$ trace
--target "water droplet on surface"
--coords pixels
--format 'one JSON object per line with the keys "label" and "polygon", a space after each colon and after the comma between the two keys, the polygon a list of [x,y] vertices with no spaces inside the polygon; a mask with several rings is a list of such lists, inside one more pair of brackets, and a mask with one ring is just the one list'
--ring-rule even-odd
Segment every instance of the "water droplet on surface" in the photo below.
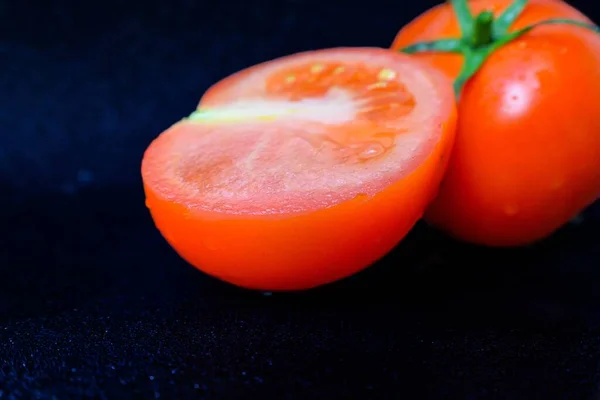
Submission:
{"label": "water droplet on surface", "polygon": [[372,142],[365,145],[358,155],[359,159],[364,160],[372,159],[381,155],[386,151],[385,147],[380,143],[376,142]]}

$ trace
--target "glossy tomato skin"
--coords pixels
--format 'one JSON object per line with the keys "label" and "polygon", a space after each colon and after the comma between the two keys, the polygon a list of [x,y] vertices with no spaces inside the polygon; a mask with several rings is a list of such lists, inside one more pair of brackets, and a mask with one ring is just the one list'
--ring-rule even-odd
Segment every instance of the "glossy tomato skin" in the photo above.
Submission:
{"label": "glossy tomato skin", "polygon": [[[333,206],[311,211],[284,214],[262,215],[227,214],[191,208],[176,200],[177,195],[167,196],[161,195],[159,188],[150,183],[154,168],[151,153],[161,151],[161,143],[191,122],[184,121],[176,124],[158,137],[149,147],[142,163],[142,173],[147,204],[157,228],[183,259],[209,275],[244,288],[269,291],[302,290],[326,284],[351,275],[363,269],[390,251],[409,231],[422,216],[427,206],[435,196],[449,159],[456,126],[456,110],[450,82],[439,72],[425,64],[421,68],[423,73],[430,74],[441,97],[436,123],[441,130],[440,138],[424,161],[412,172],[374,195],[361,195]],[[202,104],[209,104],[239,84],[247,72],[241,72],[216,84],[203,98]],[[388,51],[381,50],[387,57]]]}
{"label": "glossy tomato skin", "polygon": [[[495,52],[465,87],[459,102],[459,117],[456,140],[449,167],[438,196],[425,215],[426,220],[462,240],[490,246],[510,246],[525,245],[547,237],[600,196],[600,46],[600,36],[579,27],[555,25],[537,28]],[[393,44],[394,50],[419,41],[459,36],[458,28],[449,5],[442,5],[424,14],[400,32]],[[587,18],[564,2],[547,0],[531,1],[512,29],[517,29],[535,22],[551,18],[566,18],[588,22]],[[453,77],[457,76],[462,60],[460,55],[434,54],[417,54],[418,58],[425,60]],[[470,3],[475,13],[488,8],[500,13],[511,1],[500,0],[479,0]]]}

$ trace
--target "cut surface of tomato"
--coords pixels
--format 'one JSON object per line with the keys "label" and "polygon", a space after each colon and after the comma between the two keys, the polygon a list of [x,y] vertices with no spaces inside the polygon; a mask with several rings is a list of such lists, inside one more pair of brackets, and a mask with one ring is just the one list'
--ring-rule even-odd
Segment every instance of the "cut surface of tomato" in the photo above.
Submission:
{"label": "cut surface of tomato", "polygon": [[440,73],[406,56],[375,48],[340,48],[300,53],[257,65],[226,78],[209,89],[192,115],[169,128],[153,141],[144,155],[142,173],[148,206],[158,228],[181,256],[203,271],[240,286],[268,290],[308,288],[332,281],[356,272],[381,257],[399,241],[419,218],[434,195],[446,165],[444,157],[451,147],[455,128],[455,106],[450,82]]}

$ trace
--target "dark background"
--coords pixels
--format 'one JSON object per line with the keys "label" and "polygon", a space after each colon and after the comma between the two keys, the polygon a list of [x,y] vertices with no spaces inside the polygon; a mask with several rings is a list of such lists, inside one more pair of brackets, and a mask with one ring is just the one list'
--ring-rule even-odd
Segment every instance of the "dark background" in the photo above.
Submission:
{"label": "dark background", "polygon": [[[420,224],[388,258],[353,278],[311,292],[268,296],[238,289],[207,277],[180,260],[154,228],[144,204],[139,168],[144,147],[161,131],[191,111],[210,84],[231,73],[259,62],[298,51],[337,46],[388,46],[399,27],[436,2],[368,2],[303,0],[223,1],[9,1],[0,3],[0,348],[0,398],[159,398],[273,396],[280,398],[401,398],[425,398],[600,399],[600,206],[588,210],[582,223],[570,225],[543,243],[527,249],[487,250],[454,242]],[[597,21],[592,1],[571,1]]]}

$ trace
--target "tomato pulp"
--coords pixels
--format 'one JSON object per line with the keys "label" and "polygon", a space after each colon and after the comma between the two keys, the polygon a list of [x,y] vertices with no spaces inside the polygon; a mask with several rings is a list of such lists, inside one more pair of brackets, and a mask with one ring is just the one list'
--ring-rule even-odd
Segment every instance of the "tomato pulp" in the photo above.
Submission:
{"label": "tomato pulp", "polygon": [[[465,85],[459,98],[457,135],[446,177],[441,186],[439,195],[425,214],[425,219],[441,229],[462,240],[490,246],[513,246],[530,244],[548,236],[597,199],[600,191],[600,36],[591,29],[556,21],[552,24],[537,26],[494,50]],[[427,11],[400,30],[392,45],[392,50],[401,50],[419,43],[463,37],[463,43],[472,43],[471,53],[494,43],[494,31],[466,37],[459,24],[458,13],[449,2]],[[508,34],[551,19],[567,19],[576,23],[592,24],[589,19],[565,2],[552,0],[530,0],[510,25],[506,24]],[[415,57],[434,66],[451,78],[457,79],[465,62],[465,54],[459,51],[443,51],[439,49],[414,53]],[[469,2],[468,6],[474,17],[490,11],[496,20],[517,3],[512,0],[478,0]]]}
{"label": "tomato pulp", "polygon": [[340,48],[306,52],[280,58],[247,69],[228,77],[211,87],[201,99],[198,109],[189,117],[173,125],[154,140],[143,155],[142,173],[147,205],[158,229],[180,256],[205,273],[238,286],[268,291],[308,289],[354,274],[383,256],[403,238],[419,218],[437,191],[454,138],[456,111],[450,80],[434,69],[408,56],[374,48]]}

